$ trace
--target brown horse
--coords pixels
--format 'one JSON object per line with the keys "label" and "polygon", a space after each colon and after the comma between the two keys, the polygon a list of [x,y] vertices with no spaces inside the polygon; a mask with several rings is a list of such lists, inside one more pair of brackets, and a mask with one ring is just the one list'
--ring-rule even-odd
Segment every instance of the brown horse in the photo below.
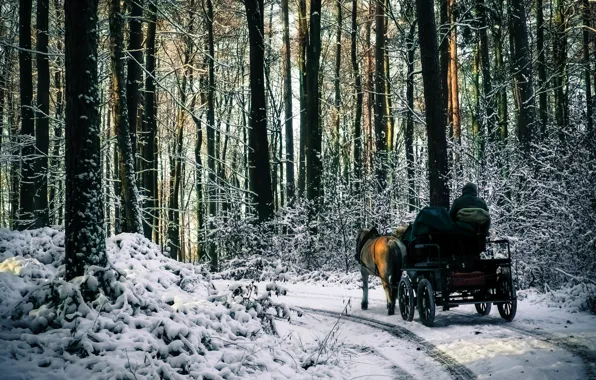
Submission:
{"label": "brown horse", "polygon": [[365,311],[368,307],[368,278],[371,274],[380,277],[386,295],[388,314],[393,315],[395,311],[395,302],[397,294],[397,285],[401,277],[402,258],[406,253],[406,249],[403,243],[399,239],[392,235],[388,236],[380,236],[375,227],[371,229],[362,229],[358,232],[356,247],[356,258],[361,266],[361,272],[363,284],[363,296],[361,304],[361,308]]}

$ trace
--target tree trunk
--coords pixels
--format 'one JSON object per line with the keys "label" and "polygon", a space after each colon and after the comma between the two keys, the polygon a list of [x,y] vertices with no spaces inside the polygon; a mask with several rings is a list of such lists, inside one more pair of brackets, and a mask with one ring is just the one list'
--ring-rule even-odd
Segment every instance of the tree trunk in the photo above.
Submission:
{"label": "tree trunk", "polygon": [[[583,21],[584,25],[583,34],[583,58],[585,67],[584,70],[584,76],[586,91],[586,103],[587,128],[588,136],[591,137],[592,135],[594,120],[593,121],[594,109],[594,102],[593,95],[591,91],[591,81],[590,74],[591,70],[590,51],[589,45],[590,41],[590,33],[589,28],[591,27],[590,22],[591,19],[590,14],[590,6],[587,0],[583,0]],[[596,46],[596,36],[591,36],[595,39],[594,43]]]}
{"label": "tree trunk", "polygon": [[[137,129],[140,98],[140,85],[142,82],[142,73],[141,66],[143,61],[142,46],[142,18],[143,0],[130,0],[129,31],[128,52],[131,56],[128,60],[127,71],[127,79],[126,92],[127,98],[128,118],[133,156],[136,157],[137,147]],[[132,162],[136,165],[136,159]]]}
{"label": "tree trunk", "polygon": [[493,14],[495,18],[493,32],[495,56],[495,69],[496,75],[495,80],[499,83],[497,95],[498,109],[498,135],[501,142],[503,142],[507,139],[508,133],[508,109],[507,90],[506,86],[502,84],[506,75],[504,62],[502,25],[504,25],[503,8],[503,1],[501,0],[496,3],[498,7]]}
{"label": "tree trunk", "polygon": [[[211,0],[203,0],[206,4],[206,19],[208,35],[207,37],[208,63],[208,80],[207,103],[207,125],[208,169],[209,173],[208,180],[209,216],[216,217],[216,186],[215,143],[215,131],[214,98],[215,84],[214,61],[214,47],[213,24],[213,8]],[[219,263],[215,246],[212,242],[209,246],[210,265],[213,272],[218,271]],[[215,227],[212,221],[209,227],[212,231]]]}
{"label": "tree trunk", "polygon": [[[450,61],[450,37],[451,33],[450,28],[450,0],[440,0],[440,11],[439,47],[440,51],[439,55],[440,63],[440,84],[441,98],[443,103],[442,107],[447,111],[450,109],[449,102],[450,95],[449,90],[449,82],[448,84]],[[447,123],[450,124],[450,116],[448,116]]]}
{"label": "tree trunk", "polygon": [[435,206],[449,207],[449,190],[447,183],[448,166],[447,161],[447,145],[445,133],[445,111],[442,107],[441,94],[436,92],[436,85],[440,80],[437,43],[433,0],[417,0],[416,4],[419,27],[418,31],[419,39],[426,110],[426,121],[428,141],[429,178],[430,186],[430,205]]}
{"label": "tree trunk", "polygon": [[35,161],[36,186],[36,227],[39,228],[49,226],[48,191],[48,163],[49,141],[49,103],[50,77],[48,57],[49,21],[49,0],[37,0],[37,36],[36,51],[38,77],[37,88],[37,105],[36,148],[38,157]]}
{"label": "tree trunk", "polygon": [[34,118],[34,114],[32,104],[33,93],[31,52],[31,22],[32,0],[20,0],[19,3],[19,70],[21,110],[21,144],[23,144],[21,155],[20,208],[18,215],[18,230],[24,230],[34,225],[36,188],[35,187],[36,175],[42,173],[35,173],[35,161],[33,156],[35,153],[35,148],[31,139],[35,135]]}
{"label": "tree trunk", "polygon": [[[197,211],[197,258],[200,259],[204,253],[203,248],[204,212],[203,189],[203,167],[201,155],[201,151],[203,143],[202,116],[197,117],[195,116],[196,106],[196,93],[191,104],[191,110],[196,127],[197,139],[196,137],[195,155],[196,167],[195,171],[196,187]],[[204,102],[204,77],[202,74],[199,80],[200,96],[201,107]]]}
{"label": "tree trunk", "polygon": [[[459,144],[461,141],[461,125],[460,118],[459,95],[458,57],[457,52],[457,21],[455,11],[455,0],[449,0],[450,35],[449,36],[449,76],[448,80],[449,92],[449,103],[450,105],[449,116],[452,128],[452,137],[455,142]],[[459,159],[456,154],[454,158],[457,166]]]}
{"label": "tree trunk", "polygon": [[539,99],[539,109],[540,131],[541,138],[546,136],[546,130],[548,122],[548,112],[547,93],[546,88],[547,84],[546,71],[546,64],[544,40],[544,33],[545,29],[543,13],[543,0],[536,0],[536,14],[537,32],[536,43],[538,55],[537,61],[538,69],[538,79]]}
{"label": "tree trunk", "polygon": [[413,116],[414,112],[414,61],[416,48],[415,44],[416,22],[414,18],[414,6],[409,1],[406,6],[406,16],[409,22],[409,31],[406,38],[407,60],[406,95],[407,108],[405,132],[405,146],[407,170],[408,190],[408,202],[410,211],[414,211],[416,206],[415,180],[414,161],[413,143],[414,139],[414,120]]}
{"label": "tree trunk", "polygon": [[334,80],[335,99],[334,100],[335,113],[334,118],[335,145],[334,158],[334,168],[337,178],[340,178],[341,174],[340,159],[341,153],[340,130],[341,93],[340,88],[341,55],[342,29],[342,24],[343,20],[342,16],[342,0],[336,0],[337,12],[336,43],[336,48]]}
{"label": "tree trunk", "polygon": [[307,81],[306,58],[306,53],[308,49],[308,32],[307,19],[306,0],[299,0],[299,28],[298,32],[299,40],[299,55],[300,89],[300,136],[299,159],[299,169],[298,188],[300,196],[304,196],[306,189],[306,170],[308,139],[307,129],[308,125],[307,118],[308,96]]}
{"label": "tree trunk", "polygon": [[[54,137],[51,164],[50,162],[51,171],[56,178],[52,181],[52,185],[49,190],[50,192],[49,198],[50,202],[50,214],[54,225],[62,225],[62,212],[63,208],[60,203],[60,199],[62,191],[63,181],[61,176],[57,175],[61,170],[60,149],[63,139],[62,128],[63,130],[62,122],[64,115],[63,92],[63,62],[60,58],[54,76],[54,85],[56,93],[56,100],[54,118]],[[62,22],[61,8],[59,0],[55,0],[54,3],[56,19]],[[63,53],[63,48],[62,39],[57,39],[57,48],[58,52]]]}
{"label": "tree trunk", "polygon": [[289,27],[289,17],[288,0],[282,0],[283,36],[283,42],[284,46],[283,50],[284,80],[284,94],[285,114],[286,168],[286,187],[288,204],[295,196],[294,161],[294,147],[293,124],[292,89],[291,62],[291,49]]}
{"label": "tree trunk", "polygon": [[532,140],[535,109],[535,101],[532,82],[532,65],[530,57],[530,48],[528,44],[528,35],[526,21],[526,12],[523,0],[512,0],[511,4],[513,37],[514,47],[514,56],[512,60],[514,66],[515,78],[519,96],[519,113],[517,129],[518,138],[524,150],[528,152]]}
{"label": "tree trunk", "polygon": [[112,88],[112,115],[117,134],[119,152],[118,159],[120,186],[124,220],[121,226],[123,232],[142,233],[142,224],[134,167],[134,154],[131,143],[128,115],[124,83],[123,50],[123,18],[120,5],[120,0],[110,0],[110,13],[109,18]]}
{"label": "tree trunk", "polygon": [[555,117],[559,134],[561,141],[565,141],[565,135],[568,131],[568,116],[569,110],[567,89],[568,87],[567,61],[567,37],[566,33],[567,25],[566,7],[565,0],[555,0],[554,8],[555,18],[554,17],[553,59],[555,68],[553,77],[554,85],[554,93]]}
{"label": "tree trunk", "polygon": [[[484,112],[482,116],[482,129],[485,130],[491,141],[496,141],[497,131],[495,124],[494,97],[492,93],[492,80],[490,66],[488,28],[490,27],[487,15],[485,0],[477,0],[477,9],[480,25],[479,35],[480,45],[480,62],[482,74],[483,93],[482,98]],[[484,154],[484,149],[482,144],[481,153],[482,158]]]}
{"label": "tree trunk", "polygon": [[319,96],[319,62],[321,50],[321,0],[311,0],[310,19],[309,42],[307,52],[307,90],[308,94],[307,111],[307,128],[308,138],[307,161],[308,163],[306,171],[307,185],[307,198],[311,201],[323,195],[322,180],[322,131],[320,127],[319,105],[320,101]]}
{"label": "tree trunk", "polygon": [[84,274],[86,268],[92,265],[106,268],[108,261],[105,246],[105,233],[103,227],[102,175],[100,161],[101,155],[98,80],[97,70],[98,28],[97,0],[65,0],[66,118],[66,147],[65,151],[66,185],[65,250],[65,277],[67,281]]}
{"label": "tree trunk", "polygon": [[387,123],[385,72],[385,12],[386,0],[376,0],[375,17],[375,96],[374,102],[376,149],[376,155],[377,159],[376,166],[376,174],[378,190],[380,193],[387,187],[387,172],[386,168],[387,150]]}
{"label": "tree trunk", "polygon": [[271,218],[273,214],[273,199],[271,178],[270,173],[269,152],[267,138],[267,114],[264,75],[264,15],[263,0],[245,0],[250,46],[250,78],[251,102],[249,123],[250,127],[249,138],[249,143],[250,189],[255,194],[254,202],[256,203],[259,221],[263,222]]}
{"label": "tree trunk", "polygon": [[157,142],[156,106],[155,63],[155,46],[157,14],[157,7],[154,1],[149,1],[148,9],[149,13],[149,19],[147,27],[146,54],[146,59],[145,102],[143,118],[143,128],[146,141],[143,150],[144,165],[143,180],[147,201],[145,206],[148,211],[147,216],[144,220],[143,224],[144,236],[150,240],[155,232],[156,238],[159,234],[158,217],[158,194],[157,183],[158,175]]}
{"label": "tree trunk", "polygon": [[354,128],[354,172],[356,180],[354,189],[358,192],[360,188],[360,184],[362,177],[362,166],[363,162],[362,155],[362,117],[363,95],[362,80],[359,68],[357,50],[357,39],[359,30],[357,21],[358,11],[358,0],[352,0],[352,7],[351,30],[351,61],[354,80],[354,96],[356,101],[355,105]]}
{"label": "tree trunk", "polygon": [[358,194],[360,181],[362,180],[362,167],[363,163],[362,152],[362,133],[361,129],[362,121],[363,94],[362,81],[358,63],[357,50],[357,46],[358,26],[357,22],[358,6],[358,0],[353,0],[352,5],[351,43],[351,56],[352,66],[355,83],[355,92],[356,104],[354,124],[354,168],[356,180],[355,190]]}

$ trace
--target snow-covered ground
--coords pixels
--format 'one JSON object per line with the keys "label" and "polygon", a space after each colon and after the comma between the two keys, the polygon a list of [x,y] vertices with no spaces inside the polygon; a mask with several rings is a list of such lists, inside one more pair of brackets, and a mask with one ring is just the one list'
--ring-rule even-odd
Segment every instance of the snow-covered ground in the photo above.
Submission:
{"label": "snow-covered ground", "polygon": [[[329,332],[348,302],[347,313],[355,318],[340,320],[334,336],[344,344],[343,355],[352,355],[354,359],[348,366],[353,378],[372,379],[387,376],[394,378],[436,379],[455,377],[447,364],[432,359],[428,354],[428,346],[433,347],[469,370],[468,376],[484,379],[587,379],[596,377],[596,317],[583,312],[577,312],[573,305],[567,309],[549,307],[543,296],[530,292],[523,300],[519,301],[517,315],[514,321],[510,323],[501,319],[495,306],[490,316],[477,316],[473,305],[459,307],[443,313],[438,307],[434,328],[423,327],[416,316],[413,322],[404,322],[399,314],[388,316],[386,312],[385,297],[382,287],[378,286],[369,292],[369,310],[360,310],[361,291],[357,286],[325,283],[314,284],[296,283],[282,285],[289,290],[283,301],[291,307],[304,310],[303,317],[296,317],[289,323],[283,323],[283,329],[303,339],[319,339],[325,332]],[[384,331],[358,322],[359,317],[375,320],[409,330],[419,338],[414,340]],[[225,288],[229,282],[216,280],[217,288]],[[329,313],[321,314],[321,310],[335,312],[337,317],[333,319]],[[422,343],[427,344],[423,349],[418,348]]]}
{"label": "snow-covered ground", "polygon": [[[63,280],[64,234],[51,228],[20,233],[0,229],[0,379],[306,379],[321,378],[344,379],[471,379],[579,379],[596,378],[596,316],[577,311],[582,307],[581,287],[571,288],[568,297],[547,296],[525,291],[513,323],[502,321],[495,309],[489,317],[476,316],[473,306],[456,308],[448,312],[438,311],[434,328],[427,328],[417,321],[404,322],[399,315],[387,316],[383,291],[375,280],[369,296],[369,311],[359,309],[361,293],[357,274],[327,276],[324,272],[295,277],[300,281],[284,283],[214,280],[204,267],[176,262],[163,255],[157,246],[138,235],[122,234],[107,240],[110,268],[93,268],[84,276],[69,282]],[[280,267],[269,272],[276,279],[293,279]]]}

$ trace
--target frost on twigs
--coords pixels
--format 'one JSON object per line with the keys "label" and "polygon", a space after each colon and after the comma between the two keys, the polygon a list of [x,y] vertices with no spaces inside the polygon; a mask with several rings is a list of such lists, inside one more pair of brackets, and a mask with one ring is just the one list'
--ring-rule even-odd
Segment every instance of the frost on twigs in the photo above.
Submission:
{"label": "frost on twigs", "polygon": [[287,318],[288,309],[272,300],[272,294],[284,294],[284,288],[269,285],[264,294],[253,293],[247,297],[243,290],[218,301],[207,267],[177,262],[161,254],[159,247],[138,234],[123,234],[107,239],[108,268],[89,267],[85,275],[68,282],[64,281],[64,233],[51,228],[21,232],[0,230],[0,269],[0,309],[0,363],[4,375],[16,374],[29,378],[114,378],[118,379],[253,378],[259,372],[267,371],[285,374],[281,378],[310,378],[317,368],[304,369],[293,360],[300,348],[266,332],[273,332],[273,318]]}

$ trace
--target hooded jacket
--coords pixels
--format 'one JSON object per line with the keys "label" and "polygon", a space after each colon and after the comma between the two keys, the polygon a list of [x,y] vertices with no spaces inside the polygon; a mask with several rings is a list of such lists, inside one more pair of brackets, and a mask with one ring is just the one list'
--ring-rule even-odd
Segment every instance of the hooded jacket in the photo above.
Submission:
{"label": "hooded jacket", "polygon": [[449,214],[452,220],[456,221],[457,214],[461,209],[468,208],[479,208],[484,210],[488,212],[488,208],[485,201],[478,197],[478,193],[477,186],[472,183],[467,183],[462,190],[462,194],[459,198],[455,199],[450,210]]}

